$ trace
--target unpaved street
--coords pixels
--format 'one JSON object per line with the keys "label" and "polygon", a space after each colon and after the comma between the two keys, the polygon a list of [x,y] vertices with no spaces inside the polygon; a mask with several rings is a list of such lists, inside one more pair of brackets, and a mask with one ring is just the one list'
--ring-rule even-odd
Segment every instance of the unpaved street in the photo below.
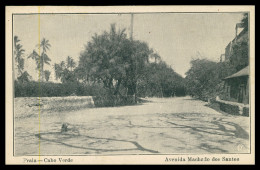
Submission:
{"label": "unpaved street", "polygon": [[[15,120],[15,155],[38,155],[40,150],[40,155],[79,155],[83,154],[98,155],[129,154],[151,154],[200,153],[250,153],[249,141],[250,137],[249,121],[249,117],[236,116],[220,113],[206,106],[207,103],[187,97],[177,98],[160,99],[152,98],[149,102],[134,106],[128,106],[104,108],[91,108],[72,112],[52,113],[48,113],[37,116],[31,116]],[[63,123],[67,123],[69,128],[68,132],[61,133],[61,127]]]}

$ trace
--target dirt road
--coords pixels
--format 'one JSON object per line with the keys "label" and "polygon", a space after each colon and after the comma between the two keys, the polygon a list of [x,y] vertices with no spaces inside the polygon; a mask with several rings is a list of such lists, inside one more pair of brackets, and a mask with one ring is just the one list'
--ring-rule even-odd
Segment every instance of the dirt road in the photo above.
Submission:
{"label": "dirt road", "polygon": [[[161,154],[190,153],[246,153],[250,152],[249,140],[250,138],[249,121],[249,117],[236,116],[220,113],[206,106],[204,102],[185,97],[179,98],[157,99],[156,98],[148,99],[150,102],[134,106],[129,106],[105,108],[91,108],[73,112],[51,113],[40,115],[40,120],[38,116],[33,116],[15,120],[15,155],[38,155],[40,150],[40,155],[79,155],[83,154],[98,155],[133,154]],[[61,127],[63,123],[68,123],[68,131],[61,133]]]}

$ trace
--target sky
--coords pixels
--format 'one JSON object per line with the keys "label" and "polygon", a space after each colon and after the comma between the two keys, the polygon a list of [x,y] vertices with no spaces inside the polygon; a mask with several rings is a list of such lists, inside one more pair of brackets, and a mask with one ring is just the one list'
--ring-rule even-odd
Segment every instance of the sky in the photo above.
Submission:
{"label": "sky", "polygon": [[[223,54],[227,45],[235,36],[235,25],[240,22],[243,16],[242,13],[156,13],[151,14],[134,14],[133,27],[133,39],[147,42],[150,48],[152,48],[161,56],[162,60],[172,67],[175,71],[185,78],[185,74],[189,69],[191,60],[197,58],[206,58],[215,61],[219,61],[220,54]],[[40,23],[39,20],[39,14],[33,15],[14,15],[13,20],[13,36],[17,35],[21,41],[20,43],[25,51],[24,57],[26,58],[37,46],[39,39],[39,29],[40,31],[40,39],[45,38],[49,40],[51,47],[47,53],[51,60],[51,66],[45,65],[44,68],[52,72],[50,81],[55,81],[54,71],[53,67],[54,63],[59,63],[64,60],[64,62],[69,55],[78,63],[80,53],[84,50],[84,46],[89,42],[95,33],[100,34],[104,31],[109,31],[111,23],[115,23],[117,28],[121,29],[126,28],[126,32],[129,37],[130,34],[131,14],[40,14]],[[35,69],[37,64],[31,59],[26,59],[25,64],[25,69],[31,75],[34,80],[38,80],[38,73]]]}

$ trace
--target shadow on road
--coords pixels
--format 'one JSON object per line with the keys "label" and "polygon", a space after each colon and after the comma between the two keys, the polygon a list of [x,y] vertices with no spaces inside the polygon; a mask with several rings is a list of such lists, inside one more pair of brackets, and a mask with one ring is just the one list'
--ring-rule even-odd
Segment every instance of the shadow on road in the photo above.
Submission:
{"label": "shadow on road", "polygon": [[[42,140],[50,142],[56,143],[69,147],[83,149],[89,150],[93,150],[97,152],[108,152],[125,151],[138,150],[147,152],[152,153],[160,153],[157,151],[145,148],[135,141],[121,140],[120,139],[104,138],[95,137],[84,135],[58,132],[50,132],[48,133],[44,133],[36,134],[35,136]],[[118,149],[101,149],[88,147],[78,146],[66,143],[64,141],[71,138],[83,138],[81,137],[85,138],[85,142],[86,141],[89,139],[101,140],[105,140],[106,142],[113,141],[121,142],[125,142],[133,144],[136,148]],[[50,139],[48,138],[53,138],[53,137],[57,139]]]}

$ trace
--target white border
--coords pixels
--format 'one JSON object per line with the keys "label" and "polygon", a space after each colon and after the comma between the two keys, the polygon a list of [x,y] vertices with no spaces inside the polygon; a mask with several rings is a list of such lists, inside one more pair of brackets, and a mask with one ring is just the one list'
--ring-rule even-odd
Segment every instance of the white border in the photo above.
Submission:
{"label": "white border", "polygon": [[[175,158],[182,157],[187,160],[188,155],[147,155],[115,156],[41,156],[41,158],[60,158],[60,157],[73,159],[73,163],[64,163],[67,164],[255,164],[255,7],[253,6],[115,6],[97,7],[90,6],[86,7],[80,6],[41,6],[40,9],[41,13],[128,13],[135,12],[133,13],[156,12],[229,12],[250,12],[250,59],[251,103],[251,154],[241,154],[233,155],[225,154],[221,155],[207,154],[192,156],[197,157],[209,157],[210,159],[214,157],[222,158],[222,156],[239,157],[240,161],[238,162],[234,161],[228,162],[203,162],[165,162],[165,158]],[[12,13],[38,13],[38,6],[8,6],[6,9],[6,74],[6,146],[6,164],[30,164],[24,162],[24,157],[13,157],[13,90],[12,58]],[[38,159],[38,156],[29,156],[32,158]],[[61,164],[59,162],[50,164]],[[38,162],[31,164],[39,164]],[[43,162],[40,164],[47,164]]]}

